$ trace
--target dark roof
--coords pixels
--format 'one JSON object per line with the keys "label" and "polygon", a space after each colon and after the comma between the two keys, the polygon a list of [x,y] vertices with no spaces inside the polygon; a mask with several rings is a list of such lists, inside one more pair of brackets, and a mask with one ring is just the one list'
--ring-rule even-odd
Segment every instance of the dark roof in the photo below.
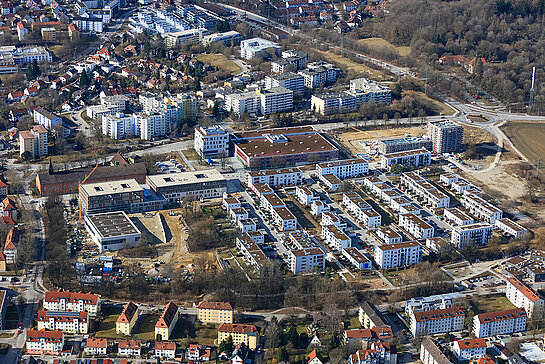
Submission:
{"label": "dark roof", "polygon": [[[87,183],[92,183],[101,180],[115,179],[118,180],[127,177],[140,174],[146,174],[146,168],[144,163],[134,163],[136,164],[107,166],[99,166],[92,174],[87,181]],[[51,175],[49,172],[37,174],[41,185],[76,183],[81,181],[92,171],[93,167],[85,167],[87,168],[65,171],[55,172]]]}

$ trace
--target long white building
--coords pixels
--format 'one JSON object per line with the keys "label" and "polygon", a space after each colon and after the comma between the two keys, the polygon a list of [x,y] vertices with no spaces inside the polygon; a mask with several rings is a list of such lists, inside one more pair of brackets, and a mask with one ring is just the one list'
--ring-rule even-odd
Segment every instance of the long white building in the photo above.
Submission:
{"label": "long white building", "polygon": [[87,334],[89,329],[89,322],[88,313],[84,311],[80,312],[49,311],[44,310],[39,310],[37,321],[38,330],[48,329],[49,330],[59,330],[66,333],[77,334]]}
{"label": "long white building", "polygon": [[43,300],[43,309],[50,311],[57,311],[86,312],[91,316],[96,316],[100,310],[101,303],[99,295],[89,293],[65,291],[59,291],[47,291]]}
{"label": "long white building", "polygon": [[518,332],[523,332],[526,330],[527,314],[523,308],[516,308],[507,310],[493,312],[476,315],[474,316],[472,329],[474,335],[478,338],[485,338],[500,335],[509,335]]}
{"label": "long white building", "polygon": [[542,296],[531,288],[515,277],[508,278],[506,289],[506,296],[513,305],[519,308],[524,308],[529,318],[534,319],[539,319],[543,318],[545,302]]}
{"label": "long white building", "polygon": [[246,181],[249,188],[252,188],[256,184],[266,184],[273,188],[287,186],[296,186],[302,184],[302,180],[303,174],[300,168],[295,167],[293,168],[286,168],[247,172],[246,177]]}
{"label": "long white building", "polygon": [[461,200],[462,205],[478,218],[482,219],[491,224],[494,224],[497,219],[501,219],[503,216],[503,211],[485,200],[481,197],[471,193],[468,193],[463,196]]}
{"label": "long white building", "polygon": [[350,178],[363,176],[369,174],[369,164],[367,160],[362,158],[353,159],[343,160],[325,163],[321,163],[316,165],[316,173],[318,177],[326,175],[334,175],[341,180],[346,178]]}
{"label": "long white building", "polygon": [[399,217],[399,225],[416,239],[426,239],[434,237],[434,228],[417,215],[413,214],[401,214]]}
{"label": "long white building", "polygon": [[424,148],[419,149],[395,153],[386,154],[382,155],[381,160],[381,168],[388,170],[390,170],[393,165],[400,165],[404,167],[413,167],[415,168],[431,164],[431,152],[430,152]]}
{"label": "long white building", "polygon": [[512,236],[517,239],[524,238],[528,234],[528,230],[524,227],[508,218],[502,218],[495,221],[495,227],[497,228],[505,234]]}
{"label": "long white building", "polygon": [[415,241],[407,241],[409,242],[404,242],[392,244],[386,244],[375,247],[375,263],[382,269],[387,269],[403,267],[407,267],[419,263],[422,259],[422,245]]}
{"label": "long white building", "polygon": [[326,243],[333,247],[337,250],[341,251],[344,249],[351,247],[351,238],[347,235],[335,225],[327,225],[322,227],[322,236]]}
{"label": "long white building", "polygon": [[461,210],[457,208],[448,208],[450,209],[445,209],[444,213],[444,217],[446,221],[451,223],[454,225],[462,226],[472,224],[474,223],[474,219]]}
{"label": "long white building", "polygon": [[429,311],[415,312],[412,313],[410,330],[414,337],[423,336],[459,331],[464,328],[465,313],[462,307],[453,307],[449,308]]}
{"label": "long white building", "polygon": [[451,240],[451,244],[458,248],[458,249],[462,249],[471,244],[478,246],[482,246],[487,244],[493,233],[493,229],[492,225],[485,223],[474,223],[470,224],[461,226],[455,226],[452,231]]}

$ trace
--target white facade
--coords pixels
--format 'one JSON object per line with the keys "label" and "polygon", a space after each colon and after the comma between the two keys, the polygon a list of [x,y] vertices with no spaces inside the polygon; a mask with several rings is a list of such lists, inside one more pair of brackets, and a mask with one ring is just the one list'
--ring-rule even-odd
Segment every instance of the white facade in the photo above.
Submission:
{"label": "white facade", "polygon": [[475,315],[473,321],[473,334],[478,338],[484,338],[499,335],[509,335],[518,332],[522,332],[526,331],[527,315],[524,309],[520,308]]}
{"label": "white facade", "polygon": [[333,225],[327,225],[322,227],[322,236],[326,243],[331,246],[335,249],[341,251],[344,249],[351,247],[351,238],[341,231],[337,226]]}
{"label": "white facade", "polygon": [[474,219],[461,210],[457,208],[451,208],[445,210],[444,215],[445,220],[455,225],[462,226],[472,224],[474,223]]}
{"label": "white facade", "polygon": [[282,168],[281,169],[250,172],[248,172],[246,176],[247,182],[248,187],[253,187],[257,183],[263,183],[267,184],[271,187],[294,186],[302,184],[302,180],[303,174],[300,168]]}
{"label": "white facade", "polygon": [[43,309],[49,311],[66,311],[79,313],[80,312],[85,312],[92,316],[96,316],[100,310],[101,301],[98,295],[88,293],[65,291],[47,291],[43,300]]}
{"label": "white facade", "polygon": [[241,41],[240,47],[241,57],[250,60],[256,58],[264,58],[268,50],[272,50],[272,53],[279,53],[282,47],[277,43],[260,38],[254,38]]}
{"label": "white facade", "polygon": [[325,255],[321,249],[317,247],[313,247],[309,248],[288,250],[288,265],[291,272],[295,274],[306,272],[316,269],[322,272],[325,268]]}
{"label": "white facade", "polygon": [[124,115],[126,114],[118,114],[114,115],[102,115],[102,133],[113,139],[119,140],[131,136],[136,136],[145,140],[150,140],[156,137],[160,137],[166,135],[168,128],[168,124],[165,115],[160,114],[156,115],[136,114]]}
{"label": "white facade", "polygon": [[298,75],[292,72],[286,72],[281,74],[275,75],[269,75],[265,77],[265,88],[270,89],[278,87],[282,87],[297,93],[304,93],[304,78],[300,75]]}
{"label": "white facade", "polygon": [[453,352],[456,357],[459,361],[465,361],[476,360],[482,358],[486,353],[486,340],[478,338],[476,339],[467,339],[457,340],[453,345]]}
{"label": "white facade", "polygon": [[415,168],[431,164],[431,154],[427,149],[422,148],[422,149],[386,154],[382,155],[381,160],[381,168],[388,170],[390,170],[392,165],[400,165],[406,167],[413,167]]}
{"label": "white facade", "polygon": [[331,211],[330,210],[329,205],[322,201],[318,200],[315,201],[311,203],[311,214],[315,216],[320,216],[322,213]]}
{"label": "white facade", "polygon": [[394,244],[401,243],[402,241],[402,236],[397,232],[389,226],[385,226],[376,230],[375,233],[380,240],[385,244]]}
{"label": "white facade", "polygon": [[66,333],[77,334],[88,334],[89,322],[87,312],[71,312],[49,311],[41,310],[38,314],[37,324],[39,330],[45,329],[50,330],[59,330]]}
{"label": "white facade", "polygon": [[266,90],[261,90],[259,94],[260,102],[260,111],[262,115],[268,115],[272,113],[279,113],[288,111],[293,109],[293,91],[283,87],[274,87]]}
{"label": "white facade", "polygon": [[528,234],[528,230],[522,226],[508,218],[503,218],[495,220],[495,227],[504,233],[512,236],[517,239],[524,238]]}
{"label": "white facade", "polygon": [[481,197],[474,194],[465,194],[461,200],[462,205],[478,218],[482,219],[491,224],[494,224],[497,219],[501,219],[503,216],[503,211],[498,208],[485,200]]}
{"label": "white facade", "polygon": [[229,142],[230,138],[228,133],[219,125],[205,127],[199,126],[195,128],[194,143],[194,147],[196,152],[203,157],[210,156],[217,156],[222,154],[227,157],[229,154]]}
{"label": "white facade", "polygon": [[506,289],[506,296],[513,305],[519,308],[524,308],[527,314],[530,319],[539,319],[543,318],[545,302],[541,295],[515,277],[508,278]]}
{"label": "white facade", "polygon": [[62,352],[64,345],[64,335],[62,331],[47,331],[45,330],[41,331],[28,329],[26,335],[25,347],[28,354],[35,355],[58,355]]}
{"label": "white facade", "polygon": [[306,206],[310,205],[314,202],[319,200],[319,197],[314,195],[314,193],[311,189],[304,186],[297,186],[296,189],[296,197],[301,204]]}
{"label": "white facade", "polygon": [[412,312],[410,320],[411,323],[410,330],[414,337],[446,333],[463,330],[464,326],[465,315],[462,307],[454,307],[430,311]]}
{"label": "white facade", "polygon": [[399,222],[400,226],[415,238],[418,239],[423,239],[432,238],[434,235],[434,228],[429,224],[423,220],[418,216],[414,214],[403,214],[399,216]]}
{"label": "white facade", "polygon": [[422,247],[417,241],[406,242],[391,244],[386,244],[375,247],[375,263],[382,269],[387,269],[403,267],[407,267],[419,263],[422,259]]}
{"label": "white facade", "polygon": [[455,226],[452,232],[451,239],[451,244],[458,248],[458,249],[462,249],[467,246],[471,244],[478,246],[483,246],[487,244],[493,233],[493,229],[492,225],[485,223],[476,223],[462,226]]}
{"label": "white facade", "polygon": [[297,227],[297,220],[295,216],[285,207],[277,207],[272,209],[272,214],[274,223],[278,226],[279,230],[282,231],[295,230]]}
{"label": "white facade", "polygon": [[344,160],[326,163],[321,163],[316,165],[316,172],[318,176],[329,175],[334,175],[341,180],[347,178],[351,178],[366,175],[369,173],[369,162],[365,159],[360,158],[354,159]]}

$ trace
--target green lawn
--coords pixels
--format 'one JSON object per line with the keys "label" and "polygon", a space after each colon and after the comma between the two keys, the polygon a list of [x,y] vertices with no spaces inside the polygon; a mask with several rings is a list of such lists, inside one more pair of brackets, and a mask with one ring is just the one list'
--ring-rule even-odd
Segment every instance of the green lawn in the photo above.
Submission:
{"label": "green lawn", "polygon": [[217,325],[207,324],[205,325],[197,324],[196,329],[194,341],[201,345],[211,346],[215,345],[215,341],[217,338]]}
{"label": "green lawn", "polygon": [[141,314],[133,330],[132,336],[138,339],[149,340],[155,340],[155,325],[159,319],[160,315],[152,314]]}
{"label": "green lawn", "polygon": [[96,334],[97,337],[113,338],[118,338],[125,337],[122,335],[116,335],[116,321],[118,317],[122,310],[122,308],[115,308],[110,306],[106,306],[103,310],[104,320],[99,323],[97,323]]}

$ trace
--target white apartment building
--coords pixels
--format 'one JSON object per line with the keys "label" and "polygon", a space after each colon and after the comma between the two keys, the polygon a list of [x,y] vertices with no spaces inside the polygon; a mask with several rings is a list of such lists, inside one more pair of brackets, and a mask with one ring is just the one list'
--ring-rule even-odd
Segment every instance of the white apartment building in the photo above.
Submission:
{"label": "white apartment building", "polygon": [[241,58],[250,60],[256,58],[264,58],[269,50],[271,50],[276,54],[280,53],[282,47],[277,43],[267,40],[260,38],[251,38],[253,39],[242,40],[240,46]]}
{"label": "white apartment building", "polygon": [[33,109],[33,116],[34,122],[45,127],[46,129],[50,130],[58,125],[62,123],[62,118],[43,108],[38,106]]}
{"label": "white apartment building", "polygon": [[522,332],[526,331],[527,315],[526,311],[522,308],[517,308],[506,310],[475,315],[473,319],[473,324],[472,331],[476,338],[485,338],[500,335],[510,335],[517,332]]}
{"label": "white apartment building", "polygon": [[58,330],[72,334],[88,334],[89,324],[88,313],[84,311],[80,312],[49,311],[44,310],[39,310],[37,320],[38,330],[46,329],[49,330]]}
{"label": "white apartment building", "polygon": [[395,211],[400,211],[400,210],[403,206],[410,205],[414,202],[409,198],[407,196],[403,195],[404,196],[395,197],[391,199],[390,200],[390,207]]}
{"label": "white apartment building", "polygon": [[343,160],[325,163],[321,163],[316,165],[316,173],[318,177],[326,175],[334,175],[341,180],[346,178],[350,178],[363,176],[369,174],[369,164],[367,160],[362,158],[353,159]]}
{"label": "white apartment building", "polygon": [[343,250],[342,251],[343,256],[355,267],[360,270],[368,269],[372,269],[372,264],[370,260],[361,252],[357,248],[351,247]]}
{"label": "white apartment building", "polygon": [[364,227],[369,229],[373,229],[379,227],[381,224],[381,215],[373,209],[361,209],[358,214],[357,217],[359,223]]}
{"label": "white apartment building", "polygon": [[271,193],[269,194],[265,194],[260,196],[260,202],[264,210],[268,211],[272,214],[272,209],[279,207],[285,207],[285,203],[280,199],[276,193]]}
{"label": "white apartment building", "polygon": [[512,236],[517,239],[524,238],[528,234],[528,230],[522,226],[508,218],[502,218],[495,221],[495,227],[497,228],[505,234]]}
{"label": "white apartment building", "polygon": [[326,242],[327,244],[331,246],[335,249],[341,251],[344,249],[351,247],[351,238],[347,235],[335,225],[327,225],[322,227],[322,237]]}
{"label": "white apartment building", "polygon": [[306,272],[316,269],[322,272],[325,268],[325,254],[320,248],[316,247],[307,247],[309,248],[296,249],[292,249],[288,250],[288,266],[291,272],[295,274]]}
{"label": "white apartment building", "polygon": [[451,188],[455,193],[462,194],[466,191],[469,190],[474,187],[473,185],[465,180],[461,179],[456,180],[458,181],[452,182],[451,187]]}
{"label": "white apartment building", "polygon": [[224,102],[223,106],[226,111],[235,113],[237,116],[241,117],[245,112],[250,115],[256,115],[260,109],[260,98],[258,94],[254,91],[247,91],[245,92],[241,92],[230,94],[225,95]]}
{"label": "white apartment building", "polygon": [[26,338],[25,347],[28,355],[59,355],[62,353],[64,345],[64,335],[62,331],[58,330],[53,331],[28,329],[26,333]]}
{"label": "white apartment building", "polygon": [[482,338],[478,338],[474,339],[467,339],[457,340],[453,345],[453,353],[459,361],[465,361],[476,360],[484,357],[486,353],[486,346],[487,348],[486,340]]}
{"label": "white apartment building", "polygon": [[508,278],[506,289],[506,296],[514,306],[525,309],[527,314],[530,319],[539,319],[543,318],[545,302],[542,296],[531,288],[515,277]]}
{"label": "white apartment building", "polygon": [[375,247],[375,263],[382,269],[387,269],[403,267],[407,267],[419,263],[422,259],[422,247],[417,241],[407,241],[409,242],[404,242],[392,244],[386,244]]}
{"label": "white apartment building", "polygon": [[390,226],[385,226],[375,230],[375,233],[380,240],[381,240],[383,244],[394,244],[401,243],[402,241],[402,236]]}
{"label": "white apartment building", "polygon": [[304,186],[297,186],[296,189],[296,197],[299,202],[303,205],[307,206],[312,204],[314,202],[319,200],[319,196],[316,196],[312,190],[311,189]]}
{"label": "white apartment building", "polygon": [[284,168],[272,170],[267,170],[247,172],[246,177],[248,187],[252,188],[257,183],[266,184],[273,188],[287,186],[296,186],[302,184],[302,180],[303,174],[300,168]]}
{"label": "white apartment building", "polygon": [[150,115],[141,113],[137,114],[130,114],[102,115],[102,133],[113,139],[117,140],[125,138],[129,136],[135,136],[145,140],[150,140],[154,138],[166,135],[168,128],[168,124],[164,114]]}
{"label": "white apartment building", "polygon": [[199,126],[195,128],[194,141],[194,148],[197,153],[204,158],[224,155],[226,158],[229,154],[229,145],[230,137],[224,128],[218,125],[211,126]]}
{"label": "white apartment building", "polygon": [[202,170],[181,172],[164,174],[150,175],[146,177],[146,184],[155,192],[161,195],[171,203],[175,203],[187,197],[191,197],[195,199],[221,198],[227,191],[227,179],[219,172],[215,169]]}
{"label": "white apartment building", "polygon": [[456,174],[452,173],[444,173],[440,175],[440,183],[445,186],[449,187],[453,184],[452,183],[457,181],[461,178]]}
{"label": "white apartment building", "polygon": [[278,87],[282,87],[286,89],[290,90],[296,93],[304,93],[304,78],[300,75],[296,74],[292,72],[284,72],[284,73],[273,75],[267,75],[265,78],[265,88],[270,89]]}
{"label": "white apartment building", "polygon": [[474,219],[461,210],[457,208],[452,208],[448,209],[444,209],[444,217],[446,221],[454,225],[462,226],[472,224],[474,223]]}
{"label": "white apartment building", "polygon": [[259,91],[260,103],[260,111],[262,115],[268,115],[272,113],[279,113],[289,111],[293,109],[293,91],[283,87],[275,87]]}
{"label": "white apartment building", "polygon": [[420,353],[420,361],[424,364],[453,364],[445,355],[441,350],[433,341],[431,338],[426,338],[421,342]]}
{"label": "white apartment building", "polygon": [[462,307],[453,307],[449,308],[429,311],[413,312],[410,319],[411,324],[410,326],[410,330],[414,337],[424,336],[459,331],[464,328],[465,313]]}
{"label": "white apartment building", "polygon": [[399,225],[416,239],[423,239],[432,238],[434,235],[434,228],[429,224],[423,220],[418,216],[414,214],[401,214],[399,217]]}
{"label": "white apartment building", "polygon": [[354,79],[350,81],[350,91],[356,94],[360,100],[360,104],[370,102],[390,104],[391,100],[391,91],[389,87],[381,85],[375,81],[369,80],[365,78],[360,78],[358,79]]}
{"label": "white apartment building", "polygon": [[381,215],[371,208],[371,205],[369,204],[355,192],[351,192],[343,194],[343,204],[346,208],[348,212],[354,216],[358,222],[365,227],[370,228],[375,228],[381,225]]}
{"label": "white apartment building", "polygon": [[324,212],[322,215],[322,219],[320,223],[322,227],[330,225],[334,225],[338,227],[340,230],[344,230],[347,226],[347,225],[346,221],[335,213],[333,212]]}
{"label": "white apartment building", "polygon": [[315,200],[311,205],[311,214],[315,216],[320,216],[322,213],[331,211],[329,205],[322,201],[318,200]]}
{"label": "white apartment building", "polygon": [[441,294],[424,297],[415,297],[405,301],[405,312],[410,318],[413,312],[431,311],[449,308],[453,307],[456,300],[462,300],[463,296],[457,292],[453,292],[451,293]]}
{"label": "white apartment building", "polygon": [[406,167],[413,167],[415,168],[431,164],[431,152],[424,148],[419,149],[395,153],[386,154],[382,155],[381,160],[381,168],[389,171],[393,165],[400,165]]}
{"label": "white apartment building", "polygon": [[450,206],[450,197],[439,190],[427,180],[418,174],[414,172],[408,172],[401,175],[401,183],[405,186],[411,191],[420,197],[424,199],[425,202],[433,208],[438,208],[442,207],[447,208]]}
{"label": "white apartment building", "polygon": [[241,206],[241,202],[235,197],[230,196],[226,194],[224,194],[223,198],[222,205],[228,213],[231,209],[236,208],[240,208]]}
{"label": "white apartment building", "polygon": [[482,219],[491,224],[494,224],[497,219],[501,219],[503,216],[503,211],[498,208],[485,200],[481,197],[471,193],[464,195],[461,200],[462,205],[478,218]]}
{"label": "white apartment building", "polygon": [[47,291],[43,300],[43,310],[54,311],[88,312],[89,316],[96,316],[100,310],[100,306],[101,304],[99,295],[89,293],[65,291]]}
{"label": "white apartment building", "polygon": [[229,211],[229,218],[233,223],[237,223],[241,220],[245,220],[249,218],[249,213],[247,209],[240,207],[242,208],[234,208]]}
{"label": "white apartment building", "polygon": [[340,69],[333,65],[325,62],[314,62],[310,64],[304,69],[297,72],[304,77],[305,87],[310,88],[316,88],[336,82],[338,74],[340,73]]}
{"label": "white apartment building", "polygon": [[459,226],[455,226],[452,231],[451,240],[451,244],[458,248],[458,249],[462,249],[467,246],[471,244],[478,246],[482,246],[487,244],[493,233],[493,229],[492,225],[485,223],[479,223],[481,222],[467,225]]}
{"label": "white apartment building", "polygon": [[272,209],[272,214],[275,225],[277,225],[280,231],[297,230],[297,220],[296,218],[287,207],[277,207]]}

